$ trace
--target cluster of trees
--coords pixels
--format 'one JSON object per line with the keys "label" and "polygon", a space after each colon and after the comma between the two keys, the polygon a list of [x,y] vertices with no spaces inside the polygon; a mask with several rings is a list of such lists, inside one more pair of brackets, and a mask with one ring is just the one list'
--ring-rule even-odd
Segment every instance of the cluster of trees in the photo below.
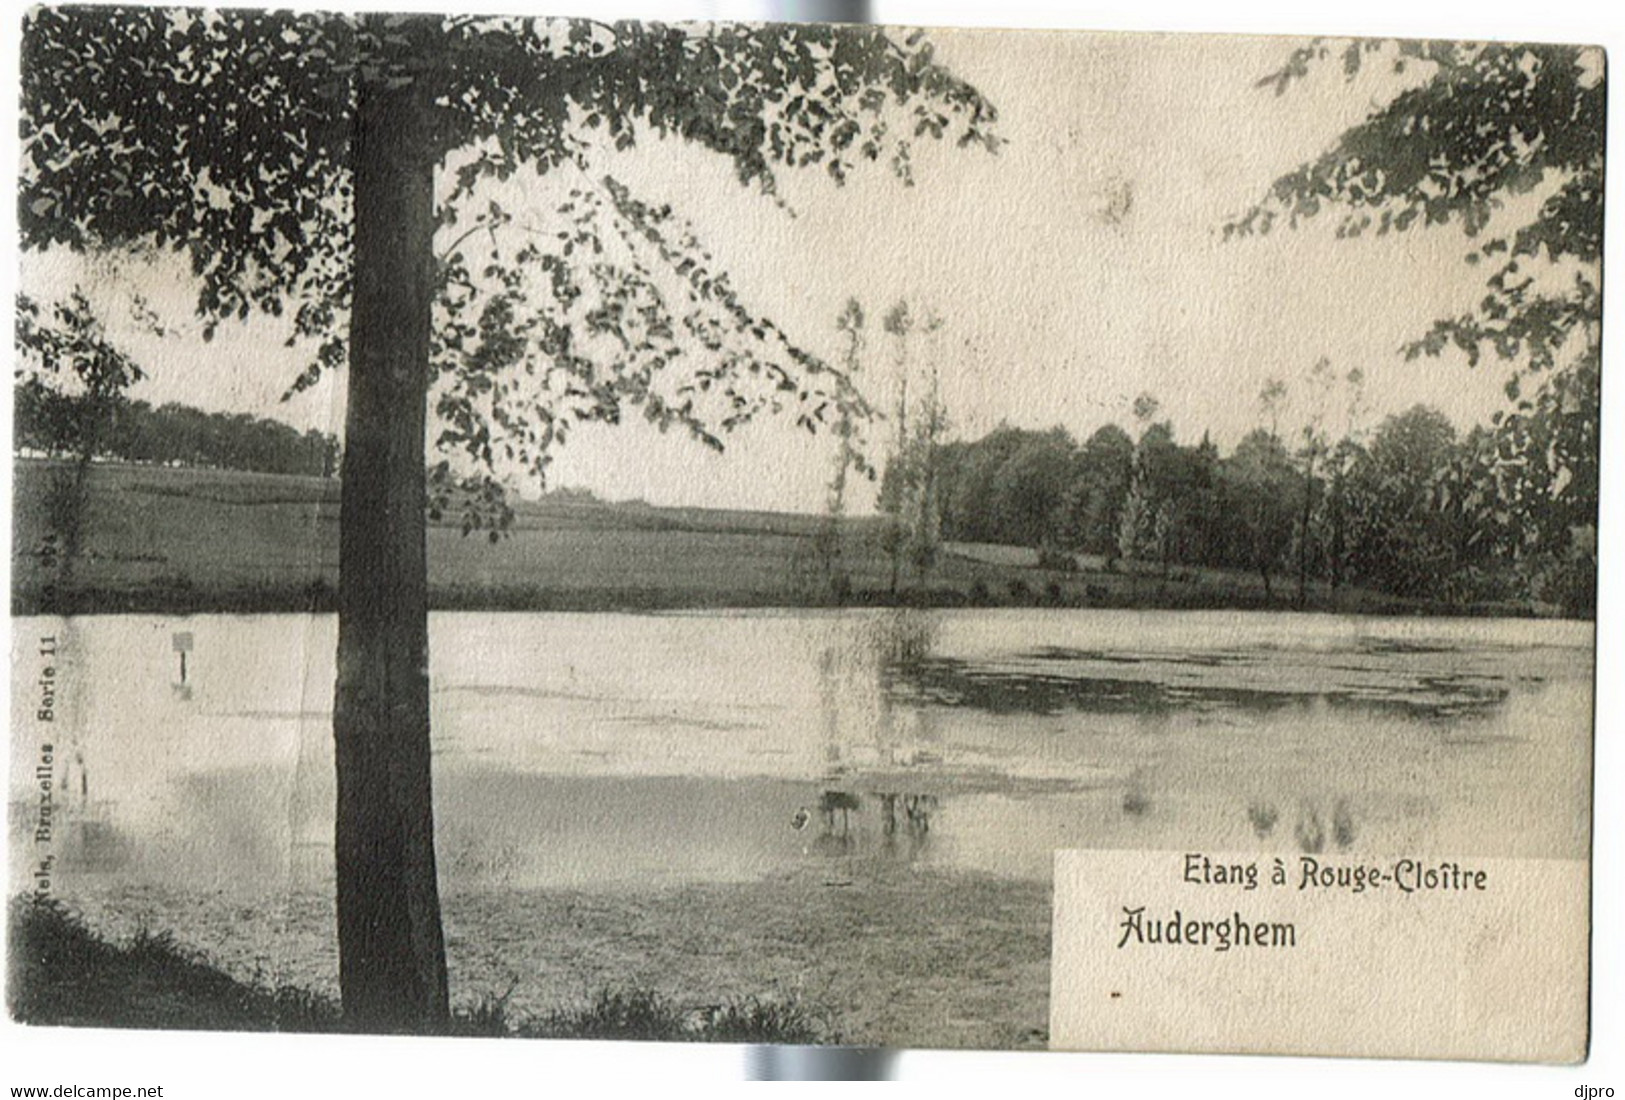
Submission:
{"label": "cluster of trees", "polygon": [[[1285,389],[1274,382],[1260,395],[1265,423],[1248,433],[1227,456],[1207,436],[1182,444],[1149,395],[1136,401],[1134,431],[1106,424],[1080,444],[1062,428],[1038,432],[1003,425],[978,440],[946,442],[936,450],[937,512],[943,539],[1032,547],[1050,564],[1068,568],[1077,552],[1100,556],[1110,568],[1169,575],[1199,567],[1242,569],[1259,574],[1267,592],[1306,598],[1312,586],[1358,585],[1404,596],[1457,600],[1541,599],[1580,613],[1594,610],[1594,535],[1575,527],[1562,496],[1549,494],[1510,500],[1503,490],[1511,428],[1479,426],[1462,435],[1441,412],[1422,404],[1388,417],[1367,432],[1350,427],[1333,437],[1320,417],[1286,435],[1274,415]],[[1357,410],[1362,378],[1353,372],[1337,381]],[[1330,390],[1331,371],[1322,363],[1310,380]]]}
{"label": "cluster of trees", "polygon": [[[1242,238],[1331,216],[1341,239],[1456,226],[1471,243],[1463,261],[1484,273],[1484,295],[1466,312],[1441,318],[1403,349],[1408,360],[1458,353],[1472,366],[1491,355],[1514,368],[1506,389],[1509,406],[1459,445],[1454,474],[1428,477],[1440,508],[1473,517],[1463,528],[1471,549],[1574,611],[1594,607],[1600,423],[1602,186],[1606,84],[1602,50],[1532,44],[1314,40],[1291,54],[1283,67],[1258,82],[1281,96],[1321,67],[1336,65],[1351,79],[1371,64],[1427,76],[1346,131],[1331,148],[1275,180],[1262,200],[1225,227],[1226,237]],[[1508,220],[1509,197],[1538,197],[1532,213]],[[1461,570],[1467,577],[1486,567],[1470,559]]]}
{"label": "cluster of trees", "polygon": [[938,370],[933,362],[924,363],[911,393],[910,381],[916,373],[911,362],[912,338],[937,333],[944,323],[935,313],[917,311],[906,299],[898,301],[884,314],[882,327],[892,343],[896,393],[891,425],[893,433],[879,503],[888,520],[882,540],[890,561],[890,590],[896,594],[905,567],[924,573],[935,564],[940,538],[940,450],[950,424],[940,394]]}
{"label": "cluster of trees", "polygon": [[78,455],[85,440],[87,417],[99,411],[104,423],[95,429],[92,458],[109,458],[133,462],[331,477],[338,471],[340,444],[334,435],[311,429],[302,433],[281,421],[244,414],[209,413],[175,402],[155,407],[142,400],[110,402],[104,410],[87,410],[83,397],[63,392],[38,377],[30,377],[15,384],[14,447],[52,456]]}
{"label": "cluster of trees", "polygon": [[[890,563],[890,590],[895,596],[908,569],[922,575],[934,566],[940,541],[939,488],[936,482],[939,452],[950,428],[935,360],[917,349],[918,340],[938,334],[945,324],[939,315],[902,298],[880,313],[878,323],[882,348],[889,359],[891,398],[886,414],[883,473],[878,503],[886,521],[881,534],[882,548]],[[818,554],[831,593],[843,597],[851,587],[842,557],[841,518],[848,512],[848,490],[854,475],[872,477],[876,471],[866,456],[866,422],[878,415],[878,409],[849,407],[838,413],[830,427],[837,444],[831,478],[828,483],[824,521],[818,536]],[[857,299],[849,299],[836,323],[845,343],[841,366],[849,379],[859,377],[868,343],[868,314]]]}
{"label": "cluster of trees", "polygon": [[[1564,46],[1315,40],[1290,54],[1282,68],[1257,83],[1281,95],[1322,67],[1336,65],[1351,80],[1369,64],[1425,73],[1426,79],[1373,111],[1324,152],[1274,181],[1262,200],[1223,228],[1236,241],[1341,212],[1335,235],[1346,239],[1456,225],[1473,242],[1464,262],[1485,272],[1485,294],[1471,311],[1440,319],[1402,350],[1408,360],[1458,353],[1474,366],[1490,355],[1513,366],[1506,408],[1462,438],[1436,411],[1416,407],[1363,435],[1355,430],[1361,376],[1338,377],[1323,361],[1307,379],[1315,412],[1290,438],[1279,431],[1285,388],[1273,383],[1260,396],[1265,422],[1222,460],[1209,441],[1181,447],[1149,398],[1135,403],[1136,434],[1109,426],[1078,447],[1063,432],[1033,433],[1004,428],[979,441],[933,448],[940,529],[948,537],[1019,543],[1053,553],[1077,549],[1160,564],[1222,564],[1293,577],[1301,599],[1313,580],[1455,599],[1538,598],[1579,614],[1594,612],[1600,423],[1602,136],[1606,89],[1601,51]],[[1534,214],[1510,226],[1497,221],[1509,195],[1539,194]],[[1339,396],[1347,396],[1348,422],[1339,436],[1328,425]]]}

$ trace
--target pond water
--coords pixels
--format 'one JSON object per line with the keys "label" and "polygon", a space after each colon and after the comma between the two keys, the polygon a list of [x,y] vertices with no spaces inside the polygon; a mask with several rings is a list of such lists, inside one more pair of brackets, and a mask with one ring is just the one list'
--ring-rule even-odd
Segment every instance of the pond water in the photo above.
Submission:
{"label": "pond water", "polygon": [[[866,862],[1046,882],[1053,850],[1063,847],[1311,850],[1583,858],[1589,840],[1593,631],[1590,623],[1182,612],[959,610],[434,615],[431,623],[437,829],[446,894],[561,889],[614,890],[747,882],[822,863],[833,876]],[[330,726],[335,620],[294,615],[14,619],[11,746],[12,890],[27,887],[41,741],[52,739],[58,811],[58,893],[145,886],[215,895],[321,892],[331,880],[332,758]],[[55,722],[38,723],[41,636],[57,637]]]}

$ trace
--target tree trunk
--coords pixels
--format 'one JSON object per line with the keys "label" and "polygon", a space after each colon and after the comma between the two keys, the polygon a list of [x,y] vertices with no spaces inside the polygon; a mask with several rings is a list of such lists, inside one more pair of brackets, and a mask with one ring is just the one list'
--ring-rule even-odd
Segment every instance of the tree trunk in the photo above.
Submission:
{"label": "tree trunk", "polygon": [[336,865],[341,994],[347,1026],[368,1032],[442,1031],[448,1017],[448,989],[434,847],[431,784],[425,519],[425,425],[433,293],[434,165],[426,132],[426,112],[410,84],[401,89],[363,78],[359,87],[354,146],[354,279],[345,456],[343,461],[340,530],[339,633],[334,723],[337,773]]}
{"label": "tree trunk", "polygon": [[1328,502],[1332,509],[1332,542],[1329,565],[1330,585],[1334,593],[1340,589],[1343,579],[1343,563],[1345,538],[1343,488],[1343,472],[1340,465],[1335,471],[1331,497]]}
{"label": "tree trunk", "polygon": [[1304,494],[1304,504],[1301,520],[1299,540],[1298,585],[1297,599],[1300,610],[1307,607],[1310,552],[1310,533],[1314,496],[1314,452],[1310,450],[1306,462]]}
{"label": "tree trunk", "polygon": [[899,394],[897,408],[896,464],[898,471],[898,490],[892,505],[890,532],[891,540],[891,551],[889,591],[894,600],[899,593],[901,560],[904,549],[905,532],[903,518],[907,502],[910,477],[907,431],[907,395],[908,381],[906,365],[906,345],[900,345],[899,370]]}

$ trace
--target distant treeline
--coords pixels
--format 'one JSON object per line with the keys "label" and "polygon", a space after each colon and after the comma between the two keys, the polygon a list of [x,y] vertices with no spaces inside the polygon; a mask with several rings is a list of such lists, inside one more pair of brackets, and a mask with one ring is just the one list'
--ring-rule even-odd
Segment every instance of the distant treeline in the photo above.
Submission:
{"label": "distant treeline", "polygon": [[1032,547],[1051,568],[1075,569],[1076,554],[1099,555],[1107,569],[1176,576],[1198,567],[1242,568],[1262,577],[1267,590],[1304,599],[1311,586],[1360,586],[1397,595],[1457,602],[1540,600],[1582,615],[1595,610],[1595,484],[1526,485],[1529,463],[1508,462],[1508,423],[1460,435],[1439,411],[1420,405],[1383,421],[1369,434],[1335,440],[1308,430],[1291,447],[1275,429],[1254,429],[1226,456],[1206,437],[1192,445],[1178,443],[1170,423],[1141,419],[1137,438],[1115,424],[1102,427],[1080,445],[1063,429],[1040,432],[1004,426],[975,441],[944,441],[931,449],[929,478],[891,463],[883,483],[882,506],[903,517],[898,486],[930,484],[936,500],[913,515],[935,515],[940,539]]}
{"label": "distant treeline", "polygon": [[[67,395],[35,378],[16,383],[14,447],[54,456],[90,457],[135,462],[330,477],[337,473],[341,446],[335,436],[312,429],[302,433],[281,421],[244,414],[210,413],[175,402],[154,407],[145,401],[116,400],[87,417],[84,398]],[[93,426],[93,434],[87,438],[87,425]]]}

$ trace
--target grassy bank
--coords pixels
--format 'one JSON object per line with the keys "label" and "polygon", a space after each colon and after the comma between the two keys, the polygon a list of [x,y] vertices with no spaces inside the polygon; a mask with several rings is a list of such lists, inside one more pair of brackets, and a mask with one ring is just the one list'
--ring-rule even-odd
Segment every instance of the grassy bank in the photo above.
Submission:
{"label": "grassy bank", "polygon": [[[902,1048],[1018,1049],[1044,1046],[1048,1016],[1051,899],[1048,882],[942,870],[877,853],[810,858],[794,867],[747,881],[585,886],[448,888],[442,899],[450,985],[464,1025],[481,1033],[568,1036],[627,1034],[617,1020],[661,1019],[663,1031],[633,1030],[648,1037],[740,1037],[749,1027],[819,1041]],[[292,892],[202,891],[167,883],[93,886],[65,898],[101,940],[122,947],[149,937],[144,929],[165,928],[185,957],[206,959],[212,968],[250,987],[293,987],[331,1006],[339,994],[332,891]],[[29,1013],[29,1019],[85,1022],[80,1005],[96,1002],[69,987],[56,998],[53,1014]],[[238,1027],[290,1027],[261,1007]],[[130,1019],[130,1011],[113,1004],[112,1018]],[[57,988],[57,979],[28,987]]]}
{"label": "grassy bank", "polygon": [[[168,933],[140,932],[118,943],[92,932],[79,917],[59,903],[18,896],[9,906],[7,1001],[12,1017],[20,1023],[58,1026],[339,1033],[345,1030],[342,1013],[332,997],[290,986],[272,988],[234,978],[195,952],[180,947]],[[745,997],[698,1010],[686,1009],[654,991],[605,989],[582,1008],[524,1016],[509,1011],[505,997],[489,994],[456,1010],[446,1033],[452,1036],[653,1040],[804,1044],[838,1042],[839,1036],[824,1015],[792,1002]]]}
{"label": "grassy bank", "polygon": [[[430,606],[440,610],[627,611],[728,607],[872,605],[1287,609],[1299,606],[1289,578],[1276,578],[1268,592],[1257,574],[1203,569],[1123,571],[1083,557],[1076,572],[1040,568],[1035,552],[1019,548],[949,545],[925,577],[907,571],[895,593],[880,519],[858,517],[841,521],[840,568],[846,579],[836,596],[817,545],[822,520],[816,516],[551,500],[520,503],[511,535],[494,543],[445,522],[429,525]],[[16,463],[12,613],[151,613],[326,611],[335,607],[338,552],[338,486],[333,480],[212,470],[103,465],[90,471],[83,549],[66,584],[48,552],[50,464],[22,459]],[[1365,590],[1315,587],[1309,593],[1307,609],[1362,613],[1531,614],[1537,609],[1519,606],[1464,607],[1401,599]]]}

